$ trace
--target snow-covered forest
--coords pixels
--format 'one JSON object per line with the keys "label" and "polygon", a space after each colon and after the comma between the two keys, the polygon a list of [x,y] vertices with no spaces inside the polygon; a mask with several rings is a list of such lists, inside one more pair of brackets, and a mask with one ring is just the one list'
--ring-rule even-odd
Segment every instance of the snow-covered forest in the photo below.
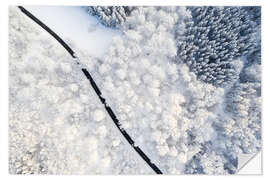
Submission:
{"label": "snow-covered forest", "polygon": [[[238,166],[238,154],[258,153],[261,149],[261,7],[148,7],[104,6],[102,7],[81,7],[80,11],[88,14],[89,18],[95,18],[95,23],[86,28],[91,32],[103,27],[102,33],[109,43],[99,43],[98,38],[88,42],[91,46],[80,47],[80,40],[72,39],[73,33],[63,33],[63,37],[74,50],[81,63],[79,67],[65,50],[49,34],[27,17],[16,7],[10,7],[9,12],[9,170],[11,174],[155,174],[152,170],[130,146],[113,123],[87,80],[80,70],[82,66],[90,72],[101,91],[103,96],[116,114],[122,127],[126,130],[135,142],[160,169],[165,174],[236,174]],[[103,49],[95,53],[95,45]]]}

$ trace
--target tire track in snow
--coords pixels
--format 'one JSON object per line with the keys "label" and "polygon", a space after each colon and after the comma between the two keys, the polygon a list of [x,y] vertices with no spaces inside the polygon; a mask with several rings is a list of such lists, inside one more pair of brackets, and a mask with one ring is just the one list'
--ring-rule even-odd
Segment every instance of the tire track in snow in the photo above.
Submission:
{"label": "tire track in snow", "polygon": [[[128,142],[133,148],[140,156],[152,169],[156,174],[162,174],[162,171],[153,163],[151,161],[145,153],[137,146],[136,146],[134,142],[127,132],[122,128],[121,129],[120,123],[118,119],[114,113],[111,108],[106,102],[106,101],[102,96],[102,94],[92,77],[89,72],[85,68],[81,68],[82,71],[86,77],[89,81],[92,87],[96,93],[104,107],[118,129]],[[75,54],[75,53],[59,36],[32,14],[24,8],[22,6],[18,6],[19,9],[27,16],[35,22],[51,35],[61,44],[76,61],[77,64],[80,64],[78,60],[78,58]]]}

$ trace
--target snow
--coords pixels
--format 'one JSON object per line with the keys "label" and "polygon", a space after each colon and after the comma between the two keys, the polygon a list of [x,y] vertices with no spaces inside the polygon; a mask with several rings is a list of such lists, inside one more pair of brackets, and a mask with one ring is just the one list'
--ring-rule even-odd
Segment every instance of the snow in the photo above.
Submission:
{"label": "snow", "polygon": [[[255,131],[259,130],[259,112],[260,98],[256,96],[256,88],[261,87],[259,83],[239,84],[229,90],[199,81],[194,73],[190,71],[186,64],[175,64],[174,57],[177,51],[173,28],[175,23],[184,24],[186,18],[190,16],[189,11],[183,7],[164,7],[160,8],[146,7],[134,11],[134,15],[128,18],[126,24],[122,26],[123,34],[117,31],[103,27],[95,18],[90,16],[79,7],[73,7],[25,6],[29,10],[62,37],[69,42],[79,56],[81,62],[89,71],[100,88],[103,96],[116,114],[122,127],[128,132],[135,142],[165,174],[178,174],[185,173],[185,169],[196,170],[197,161],[205,173],[212,174],[222,174],[227,173],[224,167],[225,163],[233,164],[223,156],[227,153],[234,155],[240,150],[240,145],[254,151],[261,145],[255,139],[253,143]],[[12,9],[10,15],[10,106],[10,172],[15,173],[41,173],[45,172],[51,174],[103,174],[154,173],[129,145],[112,122],[104,108],[86,79],[74,61],[57,42],[39,27],[16,10]],[[255,65],[243,70],[252,83],[260,80],[260,65]],[[236,111],[237,116],[226,112],[226,96],[231,90],[233,107]],[[243,67],[243,61],[239,59],[233,64],[240,73]],[[233,142],[230,138],[245,138],[248,140]],[[245,129],[250,125],[254,126],[254,132],[249,133],[250,129]],[[223,127],[223,131],[214,128],[219,125]],[[249,113],[256,118],[248,119]],[[129,24],[133,24],[133,29],[129,29]],[[45,168],[39,170],[40,165]],[[228,147],[233,148],[230,152]]]}
{"label": "snow", "polygon": [[104,119],[105,117],[105,113],[104,115],[103,111],[98,109],[99,110],[95,110],[93,116],[94,120],[99,122],[100,121]]}
{"label": "snow", "polygon": [[186,163],[187,159],[187,155],[185,153],[181,152],[178,157],[179,159],[182,163]]}
{"label": "snow", "polygon": [[116,70],[116,73],[118,77],[122,80],[124,80],[124,79],[126,76],[126,71],[123,69],[120,69]]}
{"label": "snow", "polygon": [[[70,56],[51,36],[23,14],[15,7],[10,7],[9,16],[10,20],[9,63],[9,153],[9,172],[12,174],[60,174],[153,174],[152,170],[145,163],[131,148],[109,117],[88,81],[83,74],[81,70]],[[96,59],[87,54],[82,58],[87,59],[91,59],[96,63]],[[78,50],[78,54],[83,54]]]}
{"label": "snow", "polygon": [[[178,144],[182,142],[188,143],[188,130],[193,128],[193,132],[200,136],[195,140],[200,144],[212,139],[214,131],[209,122],[213,122],[214,119],[211,111],[215,111],[214,106],[219,103],[224,94],[223,89],[204,84],[197,80],[195,75],[189,71],[188,67],[183,64],[176,66],[171,59],[176,54],[176,49],[170,28],[172,21],[178,21],[174,16],[168,17],[164,16],[166,8],[159,10],[148,8],[143,8],[139,14],[143,12],[148,15],[145,19],[155,24],[156,28],[150,38],[139,38],[147,31],[144,23],[137,22],[137,14],[127,19],[127,23],[133,22],[138,25],[134,29],[130,30],[127,28],[122,38],[114,39],[112,46],[109,51],[100,63],[96,64],[96,68],[101,67],[116,67],[114,68],[101,68],[107,70],[99,71],[93,71],[93,76],[107,101],[119,117],[120,123],[127,131],[135,141],[145,152],[151,159],[156,161],[159,168],[165,173],[171,173],[167,167],[174,168],[180,167],[192,158],[195,154],[199,152],[200,147],[185,146],[179,147]],[[135,39],[130,36],[135,31],[137,32]],[[166,24],[169,18],[170,23]],[[160,27],[160,23],[165,25]],[[177,158],[171,158],[172,155]],[[174,12],[174,8],[170,10]]]}
{"label": "snow", "polygon": [[72,69],[69,63],[61,63],[61,67],[62,71],[66,73],[70,73],[72,70]]}
{"label": "snow", "polygon": [[[215,128],[215,123],[222,120],[223,109],[218,107],[225,107],[224,101],[227,90],[199,81],[194,73],[192,73],[186,64],[174,64],[174,57],[176,53],[176,48],[173,35],[171,28],[175,22],[180,23],[185,20],[186,16],[189,17],[187,10],[168,7],[157,10],[151,7],[133,11],[133,15],[127,19],[126,24],[123,28],[124,34],[122,37],[115,38],[108,52],[101,62],[95,65],[97,70],[101,66],[100,71],[93,71],[93,76],[107,101],[118,116],[121,124],[136,142],[152,160],[154,160],[164,173],[173,173],[177,168],[179,173],[183,173],[183,164],[187,165],[193,161],[196,156],[201,156],[199,152],[206,147],[210,150],[202,157],[201,164],[209,174],[213,173],[222,174],[227,173],[224,167],[225,162],[232,163],[222,153],[233,153],[236,157],[237,151],[231,151],[224,145],[208,147],[209,142],[215,143],[221,141],[216,139],[223,134]],[[238,75],[243,67],[242,59],[237,59],[233,64],[236,68]],[[247,118],[238,123],[243,129],[247,124]],[[150,33],[144,24],[154,24]],[[145,14],[144,23],[136,17]],[[215,169],[215,158],[218,162],[218,166]],[[248,116],[247,112],[243,111],[243,116]],[[166,11],[170,12],[165,17]],[[237,109],[242,109],[240,104]],[[133,25],[131,30],[130,28],[129,24]],[[243,142],[244,147],[248,145]],[[247,106],[242,106],[245,110]],[[177,158],[171,158],[172,155]],[[177,15],[174,13],[181,13]]]}
{"label": "snow", "polygon": [[70,88],[73,92],[77,92],[79,88],[76,84],[72,84],[71,83]]}
{"label": "snow", "polygon": [[[98,129],[98,134],[103,137],[105,137],[107,134],[107,130],[106,126],[100,126]],[[114,144],[113,143],[113,145],[114,145]]]}
{"label": "snow", "polygon": [[89,16],[89,14],[80,7],[76,6],[23,6],[28,10],[59,35],[62,39],[69,39],[76,43],[79,48],[93,56],[102,57],[107,50],[113,38],[121,33],[119,31],[107,28],[100,24],[96,18]]}

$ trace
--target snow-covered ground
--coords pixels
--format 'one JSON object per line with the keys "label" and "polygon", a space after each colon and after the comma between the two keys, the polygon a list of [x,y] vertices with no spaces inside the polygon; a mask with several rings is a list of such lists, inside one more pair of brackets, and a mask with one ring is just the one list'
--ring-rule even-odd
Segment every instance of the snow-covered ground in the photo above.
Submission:
{"label": "snow-covered ground", "polygon": [[114,37],[120,34],[119,31],[104,27],[101,23],[98,22],[97,18],[89,16],[89,14],[80,7],[74,6],[24,6],[28,10],[47,25],[54,31],[64,39],[69,39],[75,42],[78,47],[83,51],[88,53],[94,56],[101,57],[106,51]]}
{"label": "snow-covered ground", "polygon": [[[190,72],[186,64],[176,65],[173,60],[177,50],[175,45],[172,28],[176,22],[184,29],[184,21],[190,17],[189,11],[184,8],[166,8],[158,10],[151,8],[146,8],[132,18],[128,19],[126,26],[136,24],[133,30],[126,30],[122,35],[119,31],[103,27],[95,17],[91,17],[81,7],[28,6],[24,7],[35,15],[65,40],[71,40],[72,47],[93,76],[107,101],[112,107],[119,119],[121,124],[151,159],[166,174],[178,174],[185,173],[186,167],[196,170],[196,159],[194,155],[199,154],[200,162],[199,166],[203,166],[205,173],[225,173],[224,165],[227,161],[222,154],[225,144],[212,125],[218,119],[223,119],[224,113],[224,100],[226,91],[222,88],[198,81],[194,73]],[[18,166],[19,172],[75,174],[87,174],[91,173],[102,174],[153,173],[127,143],[106,113],[86,80],[79,72],[77,67],[71,58],[66,56],[63,49],[37,25],[13,9],[11,15],[12,27],[10,62],[10,120],[10,141],[14,147],[10,147],[11,157],[10,163],[13,168]],[[225,116],[230,123],[233,115],[229,114]],[[34,164],[40,161],[44,163],[41,168]],[[17,25],[22,27],[23,33],[16,29]],[[30,164],[23,164],[30,158]],[[238,59],[239,66],[243,63]],[[25,22],[30,27],[24,27]],[[230,143],[230,138],[224,140]],[[39,130],[33,132],[34,127]],[[203,148],[204,154],[200,155]],[[22,138],[20,143],[16,144]]]}

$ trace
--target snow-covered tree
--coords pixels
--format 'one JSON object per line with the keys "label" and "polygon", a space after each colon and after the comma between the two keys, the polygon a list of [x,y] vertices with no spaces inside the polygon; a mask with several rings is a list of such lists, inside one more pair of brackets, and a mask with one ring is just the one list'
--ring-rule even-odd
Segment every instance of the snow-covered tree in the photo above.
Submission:
{"label": "snow-covered tree", "polygon": [[249,19],[255,23],[252,24],[256,24],[254,26],[255,30],[256,46],[252,50],[247,56],[247,64],[249,65],[255,63],[261,64],[261,7],[253,6],[255,7],[251,6],[253,7],[242,7],[248,12],[249,18]]}
{"label": "snow-covered tree", "polygon": [[[112,123],[104,108],[80,68],[59,43],[40,27],[27,17],[16,7],[10,7],[9,12],[9,172],[12,174],[146,174],[150,174],[154,172],[140,159],[137,158],[119,135],[117,128]],[[98,60],[80,51],[74,43],[70,43],[78,55],[88,63],[89,70],[91,70],[91,63],[95,64]]]}
{"label": "snow-covered tree", "polygon": [[[125,11],[122,6],[115,15],[109,16],[117,19],[105,18],[109,26],[118,26],[123,33],[114,39],[107,53],[102,59],[90,58],[78,50],[81,63],[88,68],[107,101],[117,116],[121,125],[148,156],[165,174],[222,174],[235,173],[237,168],[237,154],[257,152],[261,147],[261,90],[260,29],[260,9],[249,7],[135,7],[130,16],[119,16]],[[30,172],[39,173],[89,173],[150,173],[124,144],[115,127],[110,125],[110,121],[86,82],[78,83],[85,79],[67,57],[56,49],[57,45],[45,38],[41,38],[39,32],[12,10],[10,28],[10,124],[10,171],[22,173]],[[26,121],[33,118],[35,123]],[[31,162],[25,169],[24,164]],[[109,13],[113,14],[114,6]],[[50,104],[43,108],[42,104]],[[33,169],[25,171],[29,166]],[[32,130],[38,127],[39,131]],[[36,164],[40,165],[40,170]],[[89,158],[85,159],[90,154]]]}
{"label": "snow-covered tree", "polygon": [[[107,101],[112,107],[118,116],[121,124],[127,131],[139,146],[143,148],[146,153],[153,162],[163,162],[157,163],[163,172],[167,174],[180,174],[185,172],[186,167],[205,145],[210,142],[215,138],[217,133],[212,125],[215,121],[217,117],[216,113],[218,105],[224,97],[224,89],[199,81],[194,73],[190,71],[187,65],[183,63],[175,64],[175,58],[177,51],[174,34],[176,24],[181,26],[184,33],[186,19],[192,18],[189,10],[183,7],[142,7],[133,11],[132,16],[128,17],[122,28],[124,35],[115,39],[108,53],[96,67],[97,71],[93,74]],[[211,147],[215,153],[206,152],[204,156],[199,156],[202,168],[201,173],[225,174],[229,171],[224,162],[228,163],[230,162],[223,154],[213,147]],[[215,165],[216,159],[220,163],[217,169]],[[242,65],[235,63],[237,67],[242,68]],[[206,164],[212,162],[211,168]],[[230,171],[236,167],[231,165]],[[206,162],[208,157],[212,159]]]}
{"label": "snow-covered tree", "polygon": [[124,6],[89,6],[88,8],[87,6],[87,11],[92,15],[97,16],[101,23],[109,27],[116,27],[123,24],[126,20],[127,16],[129,16],[134,9],[136,9],[136,7]]}
{"label": "snow-covered tree", "polygon": [[[234,85],[227,95],[226,101],[226,111],[232,114],[229,120],[233,125],[228,133],[231,138],[231,141],[237,143],[231,143],[237,148],[241,148],[240,152],[247,153],[254,153],[258,151],[261,147],[261,97],[260,66],[258,65],[253,65],[245,70],[247,83],[238,83]],[[222,127],[227,126],[225,123]]]}
{"label": "snow-covered tree", "polygon": [[[201,150],[194,156],[192,158],[186,165],[185,168],[185,173],[188,174],[210,174],[215,175],[220,174],[218,175],[229,173],[233,173],[236,171],[237,167],[237,162],[236,158],[234,159],[227,159],[225,156],[229,154],[224,154],[220,151],[213,150],[213,148],[211,142],[206,142],[208,143],[203,144]],[[228,171],[224,171],[225,168]]]}
{"label": "snow-covered tree", "polygon": [[176,35],[178,51],[177,61],[184,62],[189,66],[190,70],[196,74],[200,80],[218,86],[225,86],[232,83],[233,80],[237,79],[238,75],[236,68],[233,63],[238,57],[252,53],[259,45],[256,40],[255,33],[257,30],[256,23],[260,23],[259,19],[260,9],[255,7],[255,10],[246,10],[249,8],[235,7],[189,7],[192,13],[192,17],[185,24],[185,32],[184,34],[181,29],[179,33],[177,28],[182,29],[182,26],[176,28]]}
{"label": "snow-covered tree", "polygon": [[[256,25],[243,19],[246,14],[246,9],[227,7],[223,8],[211,7],[201,7],[194,20],[196,8],[191,8],[192,14],[188,9],[181,7],[142,7],[133,11],[132,16],[128,17],[122,28],[124,36],[116,39],[102,63],[98,66],[99,72],[95,76],[104,78],[98,82],[105,96],[119,115],[120,123],[146,151],[154,161],[163,163],[159,166],[166,173],[197,173],[218,174],[235,173],[237,168],[237,156],[239,152],[239,142],[244,144],[242,152],[252,152],[259,147],[260,139],[255,140],[253,145],[247,146],[246,142],[251,143],[252,135],[260,132],[259,128],[245,139],[242,137],[236,141],[229,132],[238,117],[224,117],[223,107],[229,105],[238,106],[224,89],[219,87],[228,84],[238,84],[239,75],[247,71],[246,77],[259,79],[253,72],[259,72],[258,68],[254,70],[248,70],[244,56],[249,54],[260,44],[256,39],[258,28],[250,29]],[[253,110],[254,114],[242,114],[251,117],[247,120],[240,118],[238,127],[243,131],[241,136],[245,136],[246,127],[245,120],[254,125],[260,122],[260,117],[256,115],[261,111],[259,107]],[[187,63],[191,56],[184,56],[193,51],[193,61],[202,63],[194,67]],[[203,61],[206,57],[210,58],[215,52],[216,56],[208,64]],[[184,43],[183,56],[179,56],[180,49]],[[198,67],[203,71],[199,74],[193,71]],[[233,113],[232,109],[226,108],[227,115]],[[209,81],[200,81],[202,77],[206,79],[210,77]],[[253,98],[250,93],[244,99]],[[199,17],[205,18],[205,21],[199,21]],[[219,123],[223,123],[222,127],[217,127]],[[253,116],[259,117],[254,121]],[[151,137],[145,141],[145,137]],[[211,19],[208,13],[212,14]],[[203,151],[206,146],[207,150]]]}

